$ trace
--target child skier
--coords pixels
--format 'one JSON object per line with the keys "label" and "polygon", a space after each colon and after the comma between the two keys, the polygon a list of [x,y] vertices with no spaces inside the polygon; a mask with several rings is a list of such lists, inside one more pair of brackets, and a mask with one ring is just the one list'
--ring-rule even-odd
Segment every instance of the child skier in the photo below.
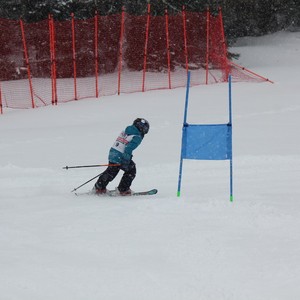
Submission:
{"label": "child skier", "polygon": [[134,120],[132,125],[128,126],[125,130],[120,133],[112,147],[110,148],[108,160],[109,160],[109,164],[118,164],[115,166],[108,166],[106,170],[100,175],[94,187],[94,192],[97,194],[105,194],[107,191],[106,186],[116,177],[120,170],[125,171],[118,186],[117,191],[120,195],[124,196],[133,194],[130,187],[136,175],[136,166],[132,159],[132,154],[133,150],[139,146],[143,139],[145,134],[147,134],[150,126],[148,121],[142,118],[138,118]]}

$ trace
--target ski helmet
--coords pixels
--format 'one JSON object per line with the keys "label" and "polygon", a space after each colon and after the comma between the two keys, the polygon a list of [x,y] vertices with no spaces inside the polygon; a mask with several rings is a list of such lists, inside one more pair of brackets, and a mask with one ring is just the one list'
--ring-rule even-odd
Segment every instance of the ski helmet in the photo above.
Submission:
{"label": "ski helmet", "polygon": [[138,129],[143,135],[148,133],[150,126],[148,121],[143,118],[136,118],[138,119],[134,120],[133,125],[138,128]]}

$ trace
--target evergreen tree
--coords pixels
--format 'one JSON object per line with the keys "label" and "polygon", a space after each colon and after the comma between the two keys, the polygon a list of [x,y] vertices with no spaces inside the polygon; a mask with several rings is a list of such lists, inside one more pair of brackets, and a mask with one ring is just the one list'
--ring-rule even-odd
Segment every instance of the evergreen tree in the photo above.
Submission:
{"label": "evergreen tree", "polygon": [[284,29],[296,28],[300,26],[300,0],[186,0],[123,0],[119,1],[113,0],[0,0],[0,18],[21,19],[27,22],[34,22],[46,19],[50,13],[55,19],[60,20],[70,19],[72,13],[79,19],[84,19],[93,17],[96,9],[100,15],[117,14],[121,12],[123,5],[128,13],[138,15],[147,13],[147,3],[151,3],[151,15],[163,15],[167,7],[169,14],[175,14],[181,11],[184,4],[187,11],[205,11],[208,5],[212,13],[217,12],[219,6],[222,6],[225,30],[228,39],[233,39],[241,36],[250,35],[260,35],[273,32]]}

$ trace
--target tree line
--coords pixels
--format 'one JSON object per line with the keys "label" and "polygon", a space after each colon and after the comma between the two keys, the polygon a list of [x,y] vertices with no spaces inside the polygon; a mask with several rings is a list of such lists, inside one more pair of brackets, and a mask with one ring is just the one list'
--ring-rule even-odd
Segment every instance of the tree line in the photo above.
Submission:
{"label": "tree line", "polygon": [[228,41],[233,40],[238,37],[247,36],[257,36],[288,29],[294,30],[300,27],[300,0],[123,0],[119,1],[113,0],[0,0],[0,18],[16,19],[21,19],[27,22],[35,22],[46,19],[50,13],[55,20],[69,20],[72,12],[79,19],[85,19],[93,17],[96,11],[102,15],[117,14],[121,12],[123,7],[130,14],[140,15],[147,13],[147,3],[151,3],[151,15],[162,15],[167,8],[169,14],[175,14],[181,12],[183,5],[187,11],[204,11],[209,7],[211,11],[217,13],[219,7],[222,8],[225,31]]}

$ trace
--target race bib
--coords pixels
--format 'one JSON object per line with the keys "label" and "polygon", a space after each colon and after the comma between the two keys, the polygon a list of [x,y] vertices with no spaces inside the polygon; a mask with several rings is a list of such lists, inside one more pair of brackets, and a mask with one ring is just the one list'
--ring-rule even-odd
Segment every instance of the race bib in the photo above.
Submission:
{"label": "race bib", "polygon": [[122,153],[124,153],[125,148],[127,144],[131,141],[134,136],[132,135],[127,135],[123,130],[117,138],[115,142],[112,147],[114,149]]}

